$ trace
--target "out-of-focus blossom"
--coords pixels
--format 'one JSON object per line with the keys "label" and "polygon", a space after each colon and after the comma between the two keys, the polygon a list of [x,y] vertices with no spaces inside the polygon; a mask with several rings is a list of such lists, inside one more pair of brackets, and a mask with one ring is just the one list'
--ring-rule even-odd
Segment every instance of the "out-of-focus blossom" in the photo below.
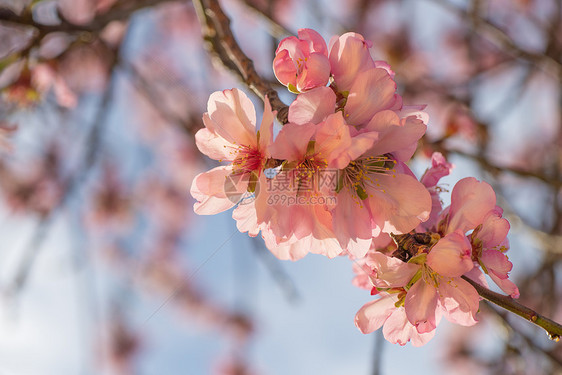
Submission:
{"label": "out-of-focus blossom", "polygon": [[420,181],[427,189],[431,195],[432,203],[431,213],[429,219],[421,224],[422,228],[417,231],[425,231],[422,229],[431,229],[436,223],[438,217],[442,210],[442,202],[439,195],[443,190],[439,187],[437,185],[442,177],[449,175],[454,167],[454,165],[448,162],[442,154],[438,152],[434,152],[431,158],[431,167],[425,172]]}
{"label": "out-of-focus blossom", "polygon": [[292,91],[297,93],[310,90],[317,87],[324,86],[328,83],[328,79],[330,75],[330,63],[328,59],[328,53],[326,44],[322,36],[312,29],[300,29],[298,32],[298,37],[289,37],[282,40],[279,45],[276,51],[276,56],[273,62],[273,66],[274,72],[278,80]]}

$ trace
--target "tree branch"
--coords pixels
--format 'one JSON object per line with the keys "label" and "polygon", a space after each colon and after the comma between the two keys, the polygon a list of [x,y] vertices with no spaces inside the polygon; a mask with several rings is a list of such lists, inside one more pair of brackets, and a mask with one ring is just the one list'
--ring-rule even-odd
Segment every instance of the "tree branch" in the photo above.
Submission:
{"label": "tree branch", "polygon": [[69,33],[76,32],[100,32],[105,26],[114,21],[125,20],[129,18],[133,13],[144,8],[155,6],[166,2],[179,1],[177,0],[139,0],[141,1],[129,2],[123,5],[118,4],[106,12],[98,15],[90,22],[86,24],[75,24],[68,21],[59,13],[60,23],[55,25],[43,24],[34,20],[31,12],[25,12],[21,15],[16,14],[12,10],[5,8],[0,8],[0,21],[3,21],[23,26],[33,27],[43,34],[55,32],[65,32]]}
{"label": "tree branch", "polygon": [[517,302],[512,298],[492,291],[484,287],[476,282],[465,276],[462,276],[463,279],[471,284],[477,291],[480,296],[488,301],[513,313],[527,320],[544,329],[551,340],[558,342],[562,336],[562,325],[559,324],[543,316],[531,309]]}
{"label": "tree branch", "polygon": [[204,40],[208,43],[207,48],[218,57],[224,66],[231,70],[256,94],[263,100],[267,97],[271,105],[272,109],[277,111],[277,118],[283,124],[288,123],[288,107],[279,99],[278,94],[265,80],[261,78],[255,69],[252,60],[247,57],[238,44],[230,28],[230,19],[226,16],[217,0],[193,0],[202,29],[202,33]]}

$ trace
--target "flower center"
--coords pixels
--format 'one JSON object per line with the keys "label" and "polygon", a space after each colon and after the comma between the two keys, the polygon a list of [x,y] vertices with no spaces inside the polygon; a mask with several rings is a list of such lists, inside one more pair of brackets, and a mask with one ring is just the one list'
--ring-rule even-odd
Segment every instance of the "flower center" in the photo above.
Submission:
{"label": "flower center", "polygon": [[244,173],[257,172],[258,176],[260,174],[264,161],[264,159],[259,149],[248,146],[243,145],[238,147],[237,155],[233,162],[233,169],[234,173]]}
{"label": "flower center", "polygon": [[367,188],[371,188],[379,190],[385,193],[385,190],[381,188],[377,175],[386,174],[391,174],[394,176],[396,172],[394,168],[397,162],[387,156],[382,156],[368,157],[362,158],[352,161],[342,170],[338,183],[337,193],[344,187],[351,191],[353,196],[358,198],[358,201],[368,198]]}
{"label": "flower center", "polygon": [[310,192],[318,192],[321,187],[320,184],[320,172],[324,170],[327,166],[326,160],[319,158],[318,155],[311,155],[304,158],[295,168],[295,181],[299,192],[309,191]]}

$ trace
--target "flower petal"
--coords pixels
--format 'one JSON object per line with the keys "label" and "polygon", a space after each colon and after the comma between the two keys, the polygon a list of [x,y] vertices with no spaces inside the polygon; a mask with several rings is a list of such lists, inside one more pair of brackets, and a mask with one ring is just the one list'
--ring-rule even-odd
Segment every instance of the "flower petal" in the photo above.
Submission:
{"label": "flower petal", "polygon": [[458,277],[471,270],[474,266],[471,256],[472,247],[465,235],[458,232],[453,232],[440,239],[432,248],[427,257],[427,263],[434,271],[443,276],[452,277]]}
{"label": "flower petal", "polygon": [[355,326],[364,334],[368,334],[373,332],[381,327],[396,308],[395,305],[396,299],[392,296],[385,296],[369,302],[360,308],[355,317]]}
{"label": "flower petal", "polygon": [[[232,173],[231,167],[220,166],[198,175],[194,178],[191,189],[191,194],[198,202],[194,204],[194,212],[201,215],[210,215],[222,212],[231,208],[236,204],[247,187],[247,180],[237,179],[233,180],[229,178]],[[228,185],[228,189],[225,189],[226,185]]]}
{"label": "flower petal", "polygon": [[394,344],[398,344],[403,346],[409,341],[411,341],[412,345],[418,347],[425,345],[435,334],[435,329],[422,334],[418,332],[414,326],[408,321],[404,308],[399,308],[392,312],[392,313],[387,319],[383,328],[383,333],[386,340]]}
{"label": "flower petal", "polygon": [[330,74],[330,64],[327,57],[318,53],[313,53],[307,57],[302,73],[297,78],[296,86],[299,91],[305,91],[319,87],[325,86],[328,82]]}
{"label": "flower petal", "polygon": [[378,133],[374,132],[367,132],[358,134],[352,138],[351,133],[352,127],[344,123],[341,111],[327,117],[327,120],[317,126],[316,139],[316,150],[319,156],[326,159],[329,168],[343,169],[353,160],[364,154],[373,144],[378,137]]}
{"label": "flower petal", "polygon": [[394,111],[385,110],[375,114],[369,122],[365,129],[372,131],[376,131],[381,133],[380,137],[378,141],[369,152],[369,155],[381,155],[389,153],[393,154],[397,160],[404,162],[408,161],[416,150],[419,139],[425,134],[427,128],[426,124],[412,116],[406,118],[401,120]]}
{"label": "flower petal", "polygon": [[331,71],[340,92],[348,91],[359,73],[363,71],[374,67],[375,64],[370,54],[369,49],[371,42],[367,41],[360,34],[348,32],[341,36],[333,38],[330,44],[329,58],[331,67]]}
{"label": "flower petal", "polygon": [[245,93],[237,89],[218,91],[211,94],[208,101],[208,116],[211,121],[204,122],[208,129],[220,136],[230,143],[239,145],[256,146],[256,115],[254,106]]}
{"label": "flower petal", "polygon": [[288,118],[290,123],[293,123],[301,125],[309,123],[317,124],[323,121],[329,115],[335,112],[336,96],[332,89],[328,87],[319,87],[312,90],[299,94],[294,102],[290,105]]}
{"label": "flower petal", "polygon": [[391,108],[395,101],[396,84],[384,69],[373,68],[360,73],[354,81],[350,89],[348,98],[344,109],[345,119],[348,124],[353,125],[360,125],[370,121],[375,114],[380,111]]}
{"label": "flower petal", "polygon": [[477,323],[475,317],[479,307],[479,296],[477,291],[466,281],[460,278],[456,277],[446,281],[442,280],[438,286],[441,304],[446,311],[445,317],[451,322],[465,326],[470,326]]}
{"label": "flower petal", "polygon": [[409,322],[414,325],[420,334],[430,332],[436,328],[436,312],[438,297],[436,288],[428,284],[421,279],[409,289],[405,299],[404,307]]}
{"label": "flower petal", "polygon": [[447,231],[449,233],[458,230],[464,233],[471,229],[475,229],[478,225],[482,223],[484,218],[489,211],[494,209],[496,202],[496,197],[492,188],[488,183],[479,181],[472,177],[461,179],[453,189],[451,197],[451,205],[449,211],[449,223]]}
{"label": "flower petal", "polygon": [[[224,161],[230,161],[234,160],[236,156],[235,149],[236,146],[230,143],[220,136],[206,128],[201,128],[195,135],[195,139],[197,147],[202,153],[215,160]],[[208,118],[205,113],[204,118]]]}
{"label": "flower petal", "polygon": [[421,221],[425,221],[429,216],[432,204],[430,195],[423,185],[413,177],[405,174],[395,173],[390,175],[384,174],[377,175],[373,180],[373,186],[369,186],[367,190],[369,208],[373,222],[386,233],[407,233],[417,226]]}

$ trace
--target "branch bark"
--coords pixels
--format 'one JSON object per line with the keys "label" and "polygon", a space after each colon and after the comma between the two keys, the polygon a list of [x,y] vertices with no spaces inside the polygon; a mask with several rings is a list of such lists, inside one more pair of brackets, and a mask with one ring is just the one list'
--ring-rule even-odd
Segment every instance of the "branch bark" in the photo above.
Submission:
{"label": "branch bark", "polygon": [[269,101],[273,110],[277,111],[277,118],[283,124],[288,123],[288,107],[279,99],[278,94],[256,71],[252,61],[242,50],[234,37],[230,27],[230,20],[223,11],[217,0],[193,0],[202,29],[202,35],[207,44],[209,51],[218,57],[224,66],[231,70],[261,99],[265,101],[266,96]]}
{"label": "branch bark", "polygon": [[482,298],[519,316],[544,329],[551,340],[558,342],[562,336],[562,326],[552,320],[545,317],[531,309],[517,302],[512,298],[492,291],[486,288],[465,276],[461,277],[471,284],[477,291]]}

